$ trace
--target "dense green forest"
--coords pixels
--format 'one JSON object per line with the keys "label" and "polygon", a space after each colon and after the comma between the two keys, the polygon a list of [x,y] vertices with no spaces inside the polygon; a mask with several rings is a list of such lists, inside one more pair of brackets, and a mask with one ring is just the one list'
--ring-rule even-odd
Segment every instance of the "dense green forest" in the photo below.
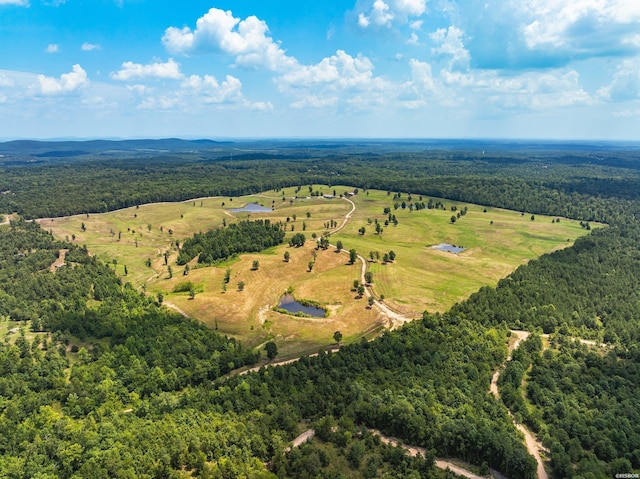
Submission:
{"label": "dense green forest", "polygon": [[145,158],[63,160],[42,164],[18,163],[0,164],[0,212],[18,212],[26,218],[57,216],[89,212],[103,212],[150,202],[184,200],[201,196],[237,196],[288,186],[312,184],[345,185],[415,193],[542,214],[556,215],[610,223],[638,208],[640,171],[636,163],[638,152],[613,151],[597,162],[590,151],[527,153],[516,151],[485,155],[461,151],[428,151],[423,152],[345,155],[338,151],[316,157],[262,159],[260,154],[247,158],[201,152],[197,155],[186,154]]}
{"label": "dense green forest", "polygon": [[[4,212],[18,211],[27,217],[103,210],[155,200],[185,199],[203,194],[238,194],[291,185],[321,182],[432,195],[531,212],[608,222],[608,227],[595,229],[571,246],[523,265],[493,288],[484,288],[444,314],[423,314],[423,318],[375,340],[346,345],[340,350],[242,376],[222,377],[230,370],[257,361],[260,351],[245,351],[240,344],[163,308],[156,300],[137,293],[80,246],[57,241],[35,224],[19,220],[0,228],[0,317],[8,332],[0,347],[0,477],[20,478],[123,477],[438,477],[432,463],[435,456],[453,457],[496,469],[512,479],[535,477],[535,466],[504,405],[535,431],[548,449],[553,477],[602,478],[640,470],[639,410],[640,370],[640,225],[636,224],[640,203],[640,164],[632,151],[598,151],[599,161],[582,152],[501,153],[492,157],[462,152],[332,155],[317,159],[245,159],[169,158],[103,162],[84,161],[2,166],[0,205]],[[501,401],[488,394],[492,373],[506,358],[509,329],[527,329],[536,333],[515,352],[500,380]],[[367,428],[375,428],[429,451],[427,459],[409,459],[401,449],[382,444]],[[311,443],[287,452],[286,443],[308,426],[318,433]],[[63,248],[68,250],[64,266],[53,272],[49,268]],[[576,337],[607,345],[603,350],[579,342]]]}
{"label": "dense green forest", "polygon": [[249,252],[259,252],[283,242],[285,234],[281,224],[271,224],[269,220],[256,220],[254,221],[243,221],[203,233],[197,233],[183,242],[177,261],[178,265],[184,265],[198,255],[198,263],[211,264],[218,260],[225,259],[237,254]]}

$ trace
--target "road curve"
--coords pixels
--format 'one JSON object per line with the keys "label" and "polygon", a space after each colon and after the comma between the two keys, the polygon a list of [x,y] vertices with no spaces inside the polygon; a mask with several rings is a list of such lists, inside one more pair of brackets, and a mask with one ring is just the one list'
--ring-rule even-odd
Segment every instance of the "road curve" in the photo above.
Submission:
{"label": "road curve", "polygon": [[500,399],[500,396],[497,383],[500,375],[502,373],[506,363],[512,359],[513,350],[517,349],[521,342],[529,337],[530,333],[526,331],[511,330],[512,335],[516,336],[516,340],[509,345],[508,351],[508,356],[505,362],[499,366],[493,375],[490,387],[490,393],[494,395],[496,398]]}
{"label": "road curve", "polygon": [[[399,313],[395,311],[383,302],[376,300],[374,305],[382,314],[388,318],[389,322],[389,329],[395,329],[400,326],[415,319]],[[355,203],[350,198],[342,198],[346,201],[351,204],[351,209],[345,216],[340,226],[339,226],[329,234],[332,235],[344,229],[351,218],[356,209]],[[366,286],[365,276],[367,265],[367,261],[365,257],[359,254],[358,253],[357,258],[361,264],[360,282]],[[367,298],[371,297],[375,297],[369,287],[365,287],[365,295]],[[343,249],[342,252],[349,254],[348,251]],[[331,247],[336,248],[335,244],[330,244]]]}
{"label": "road curve", "polygon": [[[407,445],[403,444],[396,438],[384,435],[380,431],[373,429],[368,429],[371,433],[379,437],[383,443],[398,447],[398,446],[407,451],[409,456],[416,457],[419,455],[426,459],[427,456],[426,449],[421,447]],[[464,468],[445,459],[437,458],[434,463],[437,468],[445,470],[449,469],[457,475],[470,479],[487,479],[486,476],[480,476]],[[286,452],[307,442],[315,435],[315,429],[307,429],[293,440],[291,446],[285,449]]]}
{"label": "road curve", "polygon": [[[509,413],[515,426],[524,436],[525,440],[525,444],[529,453],[536,459],[537,465],[537,479],[548,479],[547,473],[544,467],[544,463],[541,456],[541,452],[545,449],[536,438],[524,425],[518,423],[509,410]],[[516,340],[509,345],[509,354],[507,360],[502,364],[498,368],[493,375],[490,387],[490,393],[500,400],[500,395],[497,383],[506,363],[512,359],[513,352],[518,348],[521,342],[527,339],[530,335],[528,331],[511,330],[512,335],[516,336]]]}

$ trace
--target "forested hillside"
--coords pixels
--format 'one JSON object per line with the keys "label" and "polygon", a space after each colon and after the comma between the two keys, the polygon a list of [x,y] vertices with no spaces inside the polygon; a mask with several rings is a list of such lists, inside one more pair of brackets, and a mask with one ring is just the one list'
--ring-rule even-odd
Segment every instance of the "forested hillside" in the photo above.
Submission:
{"label": "forested hillside", "polygon": [[[118,280],[113,271],[76,245],[59,242],[31,222],[17,221],[0,228],[0,314],[7,339],[0,344],[0,477],[399,477],[437,477],[433,457],[454,457],[497,470],[511,478],[534,478],[536,465],[509,417],[505,403],[536,432],[547,448],[553,477],[602,478],[640,471],[640,440],[638,433],[640,341],[640,230],[636,216],[640,206],[637,160],[611,151],[612,162],[594,165],[577,156],[493,158],[445,155],[441,162],[415,154],[365,158],[335,157],[315,165],[311,160],[200,162],[201,171],[189,163],[172,162],[174,184],[166,178],[170,163],[119,165],[78,165],[74,175],[64,166],[5,168],[0,178],[4,211],[16,209],[28,216],[110,208],[155,199],[171,199],[205,193],[237,193],[319,181],[441,196],[525,211],[609,222],[567,248],[521,266],[495,288],[484,288],[443,315],[424,313],[423,318],[377,339],[344,346],[340,351],[241,376],[220,377],[234,368],[255,362],[260,351],[244,351],[242,345],[171,312]],[[488,394],[492,374],[506,358],[509,329],[526,329],[536,333],[515,353],[500,383],[502,401]],[[429,451],[427,459],[408,459],[402,450],[381,444],[366,428],[375,428]],[[308,426],[318,433],[309,445],[287,452],[287,442]],[[56,190],[91,183],[89,194],[55,195]],[[49,269],[64,248],[66,264],[55,271]]]}
{"label": "forested hillside", "polygon": [[640,170],[637,166],[638,152],[612,150],[603,161],[594,161],[591,151],[524,153],[518,150],[490,155],[461,151],[427,151],[419,153],[341,154],[339,149],[330,155],[308,156],[293,159],[277,156],[266,159],[249,155],[249,159],[201,153],[197,156],[182,155],[105,160],[99,159],[78,161],[71,163],[60,161],[47,165],[0,164],[0,212],[17,212],[27,218],[48,217],[90,212],[102,212],[157,201],[179,201],[201,196],[238,196],[288,186],[315,184],[338,184],[414,193],[541,214],[564,216],[589,221],[612,222],[637,210],[636,201],[639,197]]}

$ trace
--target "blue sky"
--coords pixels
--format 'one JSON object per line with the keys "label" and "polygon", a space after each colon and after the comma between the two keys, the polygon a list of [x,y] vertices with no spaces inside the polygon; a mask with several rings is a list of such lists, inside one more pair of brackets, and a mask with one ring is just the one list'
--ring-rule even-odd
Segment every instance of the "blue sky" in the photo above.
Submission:
{"label": "blue sky", "polygon": [[615,139],[640,140],[640,0],[351,0],[311,1],[257,0],[175,2],[167,0],[0,0],[0,138],[189,137],[225,138],[300,137]]}

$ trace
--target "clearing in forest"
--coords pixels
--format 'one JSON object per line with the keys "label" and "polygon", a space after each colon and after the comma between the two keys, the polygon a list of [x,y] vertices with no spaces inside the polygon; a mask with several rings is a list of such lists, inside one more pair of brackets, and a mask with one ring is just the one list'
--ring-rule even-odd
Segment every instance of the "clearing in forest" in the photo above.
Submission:
{"label": "clearing in forest", "polygon": [[[247,346],[256,346],[272,339],[277,341],[281,356],[314,351],[333,342],[333,333],[340,330],[345,342],[377,334],[384,328],[386,319],[353,290],[354,281],[360,279],[361,264],[349,265],[347,254],[337,254],[333,248],[316,250],[312,236],[335,231],[347,217],[346,226],[330,237],[331,244],[341,241],[345,250],[354,249],[367,260],[367,270],[373,273],[372,292],[391,308],[407,316],[418,317],[424,310],[445,311],[483,286],[494,285],[518,266],[545,253],[571,245],[575,239],[588,232],[576,221],[516,212],[403,193],[394,199],[395,194],[376,190],[360,191],[349,198],[356,207],[351,216],[352,203],[340,198],[324,198],[355,191],[352,187],[315,185],[265,192],[258,195],[232,198],[213,197],[174,203],[149,204],[108,213],[39,220],[40,224],[57,237],[87,245],[89,251],[112,265],[123,279],[153,295],[162,294],[164,300],[190,316],[239,339]],[[185,267],[176,264],[179,246],[192,235],[246,219],[265,219],[286,224],[286,243],[259,253],[244,254],[212,266],[200,267],[195,259],[190,262],[188,275],[184,275]],[[273,311],[283,293],[290,286],[296,298],[317,301],[329,310],[328,318],[301,318]],[[253,202],[272,210],[261,213],[231,212],[230,208],[239,208]],[[440,243],[463,246],[464,252],[456,254],[429,248]],[[303,233],[307,240],[303,247],[288,247],[287,241],[294,233]],[[384,264],[384,254],[395,251],[395,260]],[[415,209],[415,205],[428,205],[430,199],[434,208]],[[291,256],[288,262],[283,259],[286,251]],[[382,231],[376,234],[376,219]],[[229,269],[229,282],[224,283]]]}

